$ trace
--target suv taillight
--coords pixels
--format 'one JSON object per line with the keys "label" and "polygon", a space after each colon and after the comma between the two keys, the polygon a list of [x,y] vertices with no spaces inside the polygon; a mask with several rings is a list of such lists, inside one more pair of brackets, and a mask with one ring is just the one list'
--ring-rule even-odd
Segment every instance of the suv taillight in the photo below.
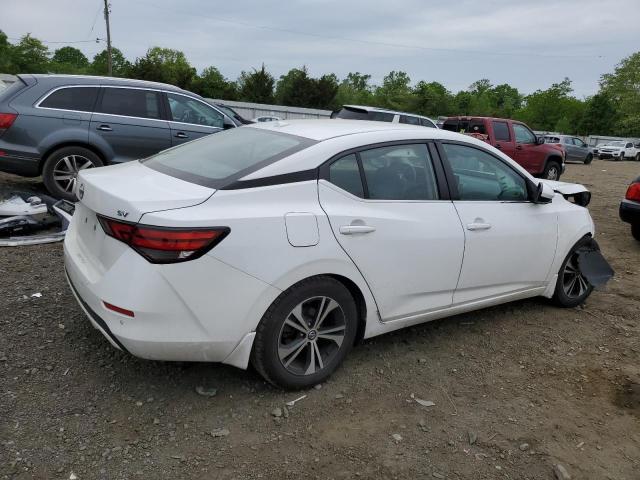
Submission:
{"label": "suv taillight", "polygon": [[0,113],[0,129],[8,129],[14,122],[18,115],[17,114],[9,113]]}
{"label": "suv taillight", "polygon": [[128,245],[145,258],[152,263],[173,263],[191,260],[200,257],[224,239],[231,230],[227,227],[195,228],[182,228],[160,227],[134,224],[120,221],[98,215],[98,219],[106,234]]}
{"label": "suv taillight", "polygon": [[632,183],[628,188],[625,197],[628,201],[629,200],[640,202],[640,182],[635,182],[637,183]]}

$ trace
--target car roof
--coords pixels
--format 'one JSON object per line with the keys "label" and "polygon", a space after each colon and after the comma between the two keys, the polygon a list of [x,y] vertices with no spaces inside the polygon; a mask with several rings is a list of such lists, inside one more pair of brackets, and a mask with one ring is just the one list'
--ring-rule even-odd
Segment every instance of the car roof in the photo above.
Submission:
{"label": "car roof", "polygon": [[451,132],[445,131],[435,128],[428,128],[405,124],[363,120],[329,119],[297,119],[295,120],[283,120],[250,125],[242,128],[258,128],[281,132],[306,138],[317,141],[322,141],[337,137],[373,132],[388,132],[399,131],[404,132],[411,130],[417,132],[416,138],[432,139],[445,138],[451,138]]}
{"label": "car roof", "polygon": [[427,120],[434,121],[430,118],[422,115],[408,112],[398,111],[377,107],[358,105],[343,105],[342,108],[346,108],[359,109],[367,111],[376,112],[382,112],[403,115],[407,115],[415,117],[429,119]]}
{"label": "car roof", "polygon": [[[54,85],[59,86],[70,84],[81,85],[102,85],[125,86],[165,90],[178,92],[188,92],[187,91],[173,85],[157,82],[133,79],[113,77],[84,75],[39,74],[24,74],[18,76],[24,78],[33,77],[37,82],[44,81],[49,82]],[[189,91],[188,93],[192,95],[196,95]]]}

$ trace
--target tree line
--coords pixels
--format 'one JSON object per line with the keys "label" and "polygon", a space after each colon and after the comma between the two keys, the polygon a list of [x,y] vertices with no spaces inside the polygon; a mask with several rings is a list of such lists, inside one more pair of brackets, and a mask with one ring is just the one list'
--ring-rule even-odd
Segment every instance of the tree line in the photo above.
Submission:
{"label": "tree line", "polygon": [[[508,84],[493,85],[488,79],[479,79],[466,89],[454,93],[438,82],[419,81],[413,85],[408,73],[394,70],[384,77],[381,85],[374,85],[369,74],[351,72],[342,80],[332,73],[313,78],[305,66],[293,69],[276,79],[264,66],[241,72],[236,80],[228,79],[213,65],[199,72],[191,65],[183,52],[167,48],[151,47],[144,56],[130,62],[117,47],[112,49],[112,68],[114,76],[169,83],[210,98],[333,110],[344,104],[361,104],[411,112],[431,117],[458,115],[478,115],[511,118],[524,121],[536,130],[561,132],[566,134],[585,135],[593,134],[640,137],[640,51],[620,61],[613,72],[601,75],[599,92],[582,100],[573,96],[572,81],[567,78],[526,96]],[[0,73],[53,73],[107,75],[107,50],[100,52],[90,61],[77,47],[65,46],[52,51],[41,41],[28,34],[13,45],[0,29]]]}

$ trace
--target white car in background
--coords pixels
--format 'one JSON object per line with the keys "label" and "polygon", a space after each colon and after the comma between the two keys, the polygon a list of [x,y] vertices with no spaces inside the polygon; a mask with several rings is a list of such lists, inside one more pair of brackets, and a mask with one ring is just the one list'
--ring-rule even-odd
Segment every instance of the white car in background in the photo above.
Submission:
{"label": "white car in background", "polygon": [[339,365],[357,341],[419,323],[536,295],[552,298],[561,306],[575,307],[612,274],[592,238],[595,229],[587,208],[589,194],[583,186],[535,179],[506,155],[475,138],[437,129],[367,121],[303,120],[249,125],[193,141],[144,160],[79,172],[76,210],[65,240],[65,267],[72,290],[91,322],[116,347],[146,359],[216,362],[247,368],[249,360],[268,381],[287,388],[304,388],[325,380]]}
{"label": "white car in background", "polygon": [[624,160],[626,159],[640,161],[640,143],[634,145],[634,143],[630,141],[611,141],[597,146],[599,159],[609,159]]}

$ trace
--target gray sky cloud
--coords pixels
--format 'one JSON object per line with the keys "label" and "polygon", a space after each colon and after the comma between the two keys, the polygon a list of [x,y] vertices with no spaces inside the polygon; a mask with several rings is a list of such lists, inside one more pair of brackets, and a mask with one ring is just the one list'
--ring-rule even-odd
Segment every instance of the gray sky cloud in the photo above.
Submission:
{"label": "gray sky cloud", "polygon": [[[342,78],[350,71],[369,73],[377,84],[390,70],[405,70],[413,80],[439,81],[452,91],[463,89],[479,78],[489,78],[494,84],[509,83],[527,94],[568,77],[573,80],[576,96],[595,94],[600,75],[613,69],[620,60],[637,50],[640,28],[623,20],[640,18],[640,3],[636,0],[522,0],[517,2],[498,0],[444,2],[428,0],[396,0],[392,2],[376,2],[356,0],[294,0],[276,2],[264,0],[238,0],[227,2],[200,0],[112,0],[112,42],[131,60],[143,55],[151,45],[181,49],[198,70],[210,65],[218,67],[227,77],[235,79],[241,72],[265,64],[274,75],[279,76],[291,68],[306,65],[314,76],[332,72]],[[28,33],[47,41],[80,41],[106,36],[100,0],[32,0],[20,2],[0,0],[3,4],[0,26],[12,39]],[[92,58],[105,44],[80,43],[74,44]],[[62,45],[50,43],[52,50]]]}

